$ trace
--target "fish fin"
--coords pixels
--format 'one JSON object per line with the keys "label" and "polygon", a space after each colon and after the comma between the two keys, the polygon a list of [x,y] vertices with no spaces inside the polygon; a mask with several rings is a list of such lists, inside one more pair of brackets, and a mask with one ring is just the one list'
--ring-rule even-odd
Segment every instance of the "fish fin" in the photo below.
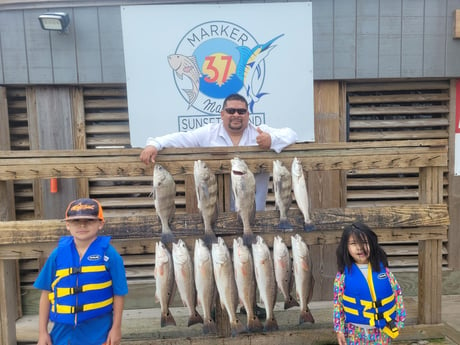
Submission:
{"label": "fish fin", "polygon": [[175,235],[171,232],[161,233],[161,241],[166,245],[175,241],[176,240]]}
{"label": "fish fin", "polygon": [[207,232],[209,233],[205,233],[204,236],[203,240],[207,246],[212,245],[212,243],[217,243],[217,239],[216,235],[212,232]]}
{"label": "fish fin", "polygon": [[305,223],[304,226],[304,231],[309,232],[315,230],[315,225],[311,223]]}
{"label": "fish fin", "polygon": [[195,324],[202,323],[203,323],[203,319],[199,313],[195,310],[193,314],[193,315],[190,316],[188,322],[188,327],[189,327]]}
{"label": "fish fin", "polygon": [[212,319],[208,319],[210,320],[204,320],[203,325],[203,333],[206,334],[216,334],[217,332],[217,328],[214,320]]}
{"label": "fish fin", "polygon": [[278,227],[281,230],[286,231],[284,232],[289,232],[293,231],[293,228],[291,223],[287,219],[285,220],[280,220]]}
{"label": "fish fin", "polygon": [[284,309],[286,310],[293,307],[298,306],[299,306],[299,304],[296,299],[295,299],[290,295],[289,295],[287,300],[285,300],[284,305]]}
{"label": "fish fin", "polygon": [[193,90],[194,89],[184,89],[182,90],[186,93],[189,100],[189,103],[190,105],[193,104],[196,99],[196,96]]}
{"label": "fish fin", "polygon": [[176,326],[176,322],[169,309],[168,309],[166,313],[165,314],[161,314],[160,326],[162,327],[171,326]]}
{"label": "fish fin", "polygon": [[313,316],[307,306],[307,311],[301,311],[299,318],[299,324],[305,323],[306,322],[313,323],[315,322]]}
{"label": "fish fin", "polygon": [[276,319],[274,317],[266,321],[264,327],[264,331],[274,331],[279,329]]}
{"label": "fish fin", "polygon": [[230,323],[231,333],[232,337],[234,337],[239,334],[248,332],[247,331],[247,329],[245,325],[238,319],[234,320],[236,321]]}
{"label": "fish fin", "polygon": [[255,237],[253,233],[252,232],[250,233],[244,233],[243,236],[243,243],[247,246],[251,246],[254,242],[255,244]]}
{"label": "fish fin", "polygon": [[254,316],[253,318],[247,321],[247,327],[250,332],[259,332],[263,331],[263,327],[264,328],[262,323],[257,316]]}

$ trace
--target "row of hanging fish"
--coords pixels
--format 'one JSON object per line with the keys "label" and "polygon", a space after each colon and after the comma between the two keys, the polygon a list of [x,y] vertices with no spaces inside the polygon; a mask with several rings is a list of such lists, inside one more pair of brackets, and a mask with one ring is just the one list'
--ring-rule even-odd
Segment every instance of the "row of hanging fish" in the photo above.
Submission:
{"label": "row of hanging fish", "polygon": [[[285,230],[293,230],[287,215],[292,203],[292,191],[297,204],[304,217],[304,230],[309,231],[314,229],[310,215],[310,208],[309,197],[302,165],[299,159],[294,158],[290,171],[278,160],[273,161],[273,187],[275,198],[275,204],[280,213],[279,228]],[[255,204],[255,177],[244,161],[236,157],[231,160],[231,183],[235,204],[235,210],[243,224],[243,239],[245,244],[252,244],[254,237],[251,227],[254,221],[256,209]],[[204,161],[199,160],[194,162],[194,175],[195,189],[199,208],[204,224],[204,238],[206,243],[211,243],[215,241],[214,227],[218,216],[217,195],[218,191],[216,177],[214,173]],[[153,179],[153,191],[154,205],[162,226],[162,241],[166,243],[173,242],[174,236],[169,225],[175,213],[175,203],[176,189],[173,177],[162,165],[157,163],[154,168]]]}
{"label": "row of hanging fish", "polygon": [[[278,288],[284,297],[284,309],[300,305],[299,324],[306,322],[314,323],[314,319],[309,309],[308,304],[312,297],[314,282],[309,248],[300,235],[291,236],[292,260],[288,249],[281,237],[275,236],[272,256],[267,245],[261,236],[257,236],[255,242],[249,247],[244,244],[242,237],[233,238],[232,254],[222,238],[218,237],[217,241],[212,243],[211,251],[202,239],[195,240],[193,260],[185,243],[180,239],[172,245],[172,255],[163,242],[156,242],[155,262],[156,298],[161,308],[161,327],[177,325],[169,307],[177,289],[184,305],[188,310],[188,326],[203,323],[203,334],[216,333],[216,325],[211,313],[215,306],[217,290],[222,310],[227,312],[232,335],[248,332],[270,331],[279,329],[274,310]],[[266,312],[266,319],[264,325],[255,313],[256,299],[256,287]],[[243,324],[237,316],[238,303],[245,309],[247,322]],[[296,299],[290,294],[295,283]],[[197,310],[197,305],[201,306],[201,315]]]}

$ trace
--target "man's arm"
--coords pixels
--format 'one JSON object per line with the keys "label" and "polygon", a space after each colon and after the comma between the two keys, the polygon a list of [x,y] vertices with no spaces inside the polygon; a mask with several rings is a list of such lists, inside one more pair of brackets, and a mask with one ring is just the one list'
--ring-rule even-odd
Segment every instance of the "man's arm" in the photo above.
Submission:
{"label": "man's arm", "polygon": [[200,139],[203,135],[207,135],[208,131],[204,126],[195,130],[186,132],[177,132],[154,138],[150,137],[147,140],[146,146],[140,155],[140,159],[146,164],[154,163],[157,154],[164,148],[174,148],[197,147],[201,146],[201,139]]}

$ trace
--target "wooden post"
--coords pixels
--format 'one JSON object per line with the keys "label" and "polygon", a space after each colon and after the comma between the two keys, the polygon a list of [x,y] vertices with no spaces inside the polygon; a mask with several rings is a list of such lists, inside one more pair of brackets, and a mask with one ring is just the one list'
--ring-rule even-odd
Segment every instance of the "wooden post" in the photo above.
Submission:
{"label": "wooden post", "polygon": [[[418,323],[425,324],[436,324],[441,322],[441,306],[442,284],[442,240],[424,240],[419,242],[418,295]],[[427,167],[420,169],[419,178],[419,202],[424,203],[443,204],[443,167]]]}
{"label": "wooden post", "polygon": [[[21,316],[21,309],[19,289],[19,281],[17,273],[17,269],[18,265],[17,260],[10,260],[0,259],[0,302],[0,332],[0,344],[11,345],[16,344],[16,330],[15,326],[16,318]],[[0,195],[3,195],[0,199],[0,221],[15,220],[14,188],[13,181],[0,181]],[[0,86],[0,150],[10,150],[10,142],[9,121],[6,88]]]}

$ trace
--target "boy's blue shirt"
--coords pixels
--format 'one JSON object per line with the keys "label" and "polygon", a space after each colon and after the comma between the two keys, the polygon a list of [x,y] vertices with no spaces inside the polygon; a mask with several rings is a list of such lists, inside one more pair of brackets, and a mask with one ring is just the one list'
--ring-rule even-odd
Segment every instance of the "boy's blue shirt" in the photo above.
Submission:
{"label": "boy's blue shirt", "polygon": [[[112,313],[108,313],[99,317],[88,320],[86,322],[80,323],[76,326],[64,324],[54,324],[50,334],[54,345],[66,344],[64,345],[72,344],[79,345],[83,344],[88,345],[100,345],[105,342],[108,333],[112,325]],[[105,254],[107,257],[106,266],[111,275],[114,295],[123,296],[128,293],[128,289],[125,270],[122,258],[110,243]],[[56,266],[56,256],[59,248],[55,248],[50,255],[33,285],[36,289],[51,291],[51,285],[55,278]],[[75,246],[72,246],[72,250],[76,250]]]}

